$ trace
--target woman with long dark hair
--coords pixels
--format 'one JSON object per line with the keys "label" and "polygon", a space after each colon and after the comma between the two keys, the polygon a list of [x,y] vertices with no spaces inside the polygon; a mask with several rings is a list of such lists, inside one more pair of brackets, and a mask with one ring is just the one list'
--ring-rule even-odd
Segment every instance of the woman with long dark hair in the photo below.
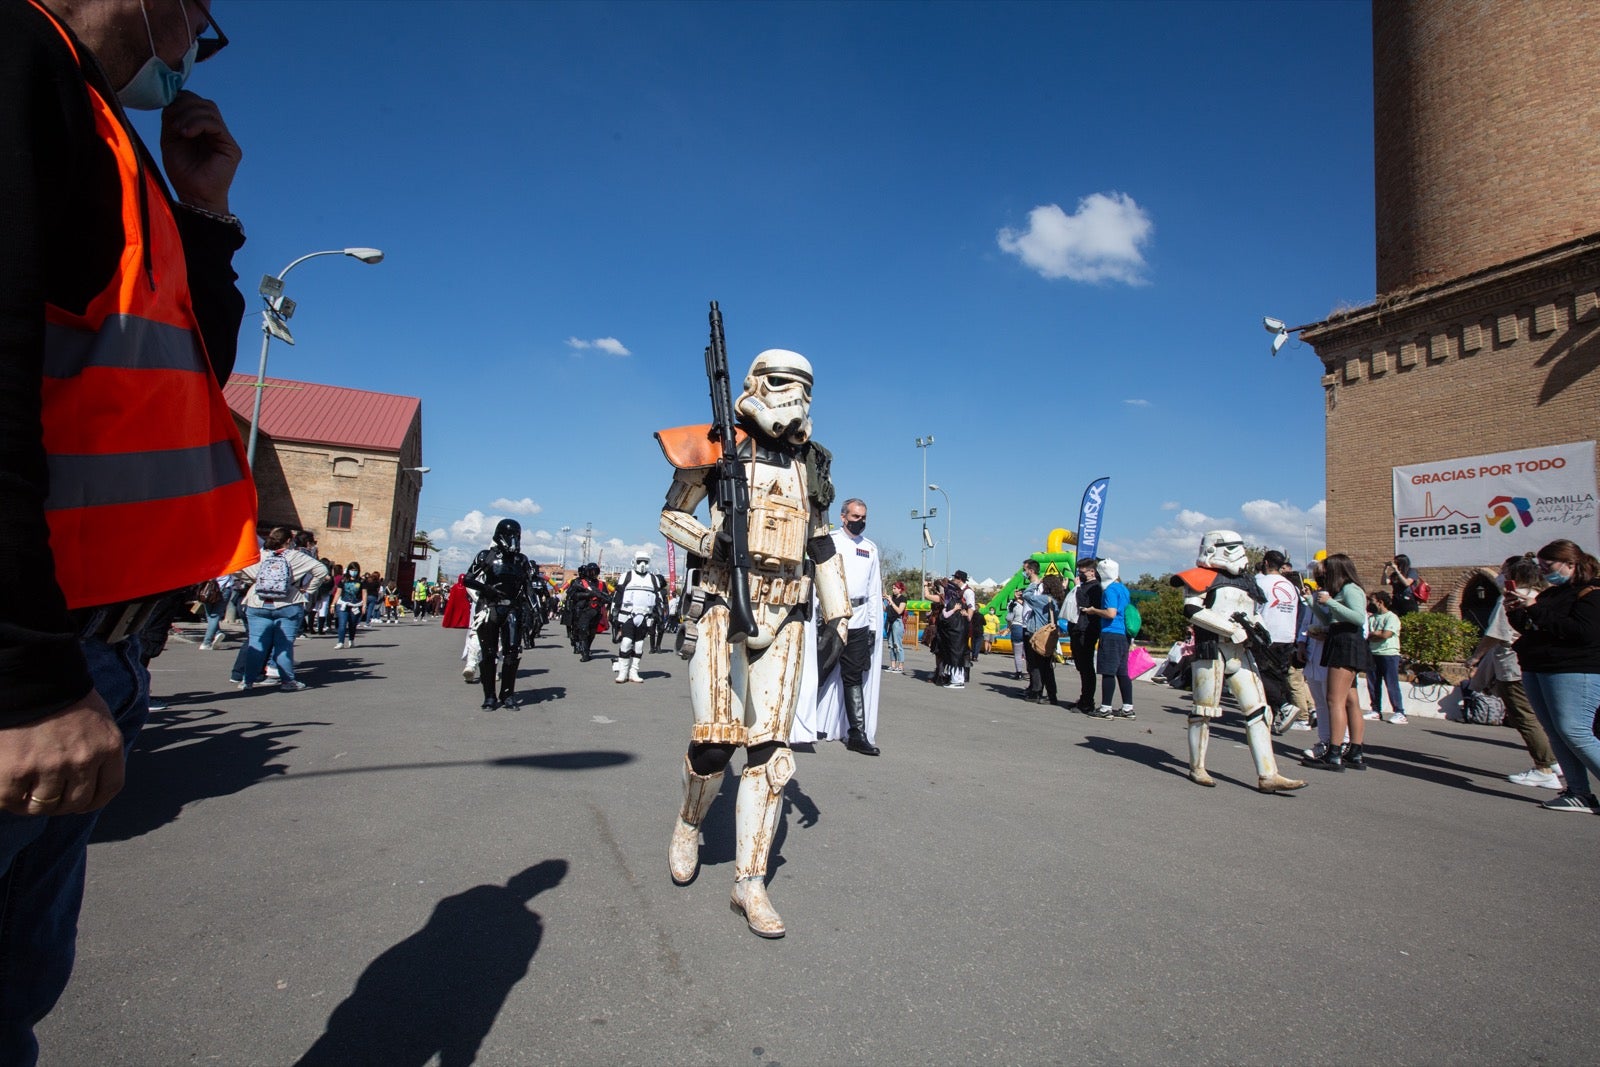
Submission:
{"label": "woman with long dark hair", "polygon": [[1540,805],[1547,810],[1600,813],[1600,803],[1591,789],[1590,774],[1600,776],[1600,739],[1596,733],[1596,718],[1600,703],[1600,562],[1571,541],[1563,539],[1549,543],[1535,554],[1538,567],[1548,586],[1535,597],[1521,588],[1505,590],[1508,620],[1521,635],[1513,646],[1521,667],[1523,687],[1537,717],[1543,726],[1567,784],[1564,792]]}
{"label": "woman with long dark hair", "polygon": [[1327,611],[1330,620],[1320,662],[1327,670],[1327,698],[1330,727],[1330,747],[1321,755],[1304,761],[1305,765],[1328,770],[1365,769],[1363,749],[1364,727],[1355,686],[1357,675],[1373,671],[1373,663],[1365,630],[1367,599],[1365,592],[1358,584],[1355,566],[1347,554],[1335,553],[1323,560],[1323,585],[1316,595],[1317,602]]}
{"label": "woman with long dark hair", "polygon": [[1064,587],[1059,574],[1045,575],[1038,590],[1027,589],[1020,595],[1027,610],[1024,623],[1025,635],[1024,647],[1029,678],[1028,688],[1024,695],[1026,701],[1057,705],[1057,684],[1054,669],[1054,657],[1059,645],[1058,639],[1043,653],[1037,652],[1026,639],[1039,630],[1056,624],[1062,607]]}

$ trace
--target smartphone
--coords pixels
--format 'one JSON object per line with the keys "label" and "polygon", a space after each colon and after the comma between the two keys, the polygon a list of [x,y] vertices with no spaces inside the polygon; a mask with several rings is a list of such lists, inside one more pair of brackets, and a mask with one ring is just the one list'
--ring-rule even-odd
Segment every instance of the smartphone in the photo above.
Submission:
{"label": "smartphone", "polygon": [[1505,580],[1504,587],[1506,592],[1517,592],[1517,583],[1513,580],[1509,578]]}

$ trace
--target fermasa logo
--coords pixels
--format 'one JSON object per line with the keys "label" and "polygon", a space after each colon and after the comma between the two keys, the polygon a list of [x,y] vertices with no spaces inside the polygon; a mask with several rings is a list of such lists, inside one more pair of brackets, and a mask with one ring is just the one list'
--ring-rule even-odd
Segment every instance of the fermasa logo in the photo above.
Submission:
{"label": "fermasa logo", "polygon": [[1530,503],[1526,498],[1505,496],[1494,497],[1489,503],[1489,509],[1485,517],[1489,524],[1504,533],[1509,534],[1517,530],[1518,520],[1523,527],[1531,526],[1533,519]]}

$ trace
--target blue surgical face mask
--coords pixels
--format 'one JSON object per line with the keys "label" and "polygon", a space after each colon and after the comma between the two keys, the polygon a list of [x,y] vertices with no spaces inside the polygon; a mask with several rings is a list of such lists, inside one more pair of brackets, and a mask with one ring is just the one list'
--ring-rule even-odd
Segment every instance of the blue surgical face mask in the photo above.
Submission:
{"label": "blue surgical face mask", "polygon": [[171,105],[184,86],[193,69],[198,49],[198,39],[192,40],[181,61],[181,71],[174,71],[157,55],[147,13],[141,2],[141,12],[144,16],[152,54],[129,82],[118,93],[118,99],[125,108],[137,110],[161,110]]}
{"label": "blue surgical face mask", "polygon": [[1569,581],[1570,576],[1559,572],[1552,571],[1545,575],[1545,580],[1552,585],[1562,585]]}

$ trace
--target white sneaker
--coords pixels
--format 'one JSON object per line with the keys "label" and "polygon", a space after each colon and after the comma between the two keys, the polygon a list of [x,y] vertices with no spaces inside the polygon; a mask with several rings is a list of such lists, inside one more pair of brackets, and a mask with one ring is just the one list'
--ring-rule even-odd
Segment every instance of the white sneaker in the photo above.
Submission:
{"label": "white sneaker", "polygon": [[1312,725],[1302,719],[1298,719],[1289,726],[1290,730],[1310,731],[1316,728]]}
{"label": "white sneaker", "polygon": [[1381,716],[1376,710],[1369,710],[1363,714],[1362,719],[1370,721],[1380,720]]}
{"label": "white sneaker", "polygon": [[1558,774],[1535,767],[1521,773],[1508,776],[1508,781],[1514,784],[1556,790],[1560,790],[1562,786],[1561,778]]}
{"label": "white sneaker", "polygon": [[1387,717],[1384,721],[1390,724],[1399,725],[1406,725],[1410,722],[1404,713],[1396,713]]}

